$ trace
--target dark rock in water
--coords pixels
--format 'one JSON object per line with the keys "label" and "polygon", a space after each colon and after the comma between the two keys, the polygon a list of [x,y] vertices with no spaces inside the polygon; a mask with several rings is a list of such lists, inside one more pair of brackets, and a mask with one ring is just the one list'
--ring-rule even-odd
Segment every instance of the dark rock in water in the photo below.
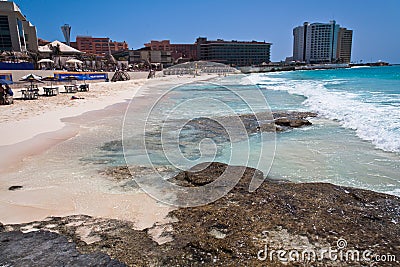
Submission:
{"label": "dark rock in water", "polygon": [[0,266],[105,266],[109,267],[126,266],[126,265],[116,260],[111,259],[108,255],[100,252],[89,254],[82,254],[77,251],[74,243],[68,242],[67,238],[58,234],[46,231],[41,231],[25,233],[17,231],[0,233]]}
{"label": "dark rock in water", "polygon": [[312,123],[305,119],[295,119],[283,118],[279,118],[274,120],[275,124],[282,126],[293,127],[291,128],[296,128],[307,125],[312,125],[310,124]]}
{"label": "dark rock in water", "polygon": [[[187,171],[183,171],[178,174],[174,177],[168,180],[171,182],[181,186],[190,187],[202,186],[213,182],[221,176],[227,169],[228,165],[223,163],[215,162],[206,162],[197,165],[193,167]],[[252,177],[256,179],[264,179],[262,172],[255,169],[244,168],[240,166],[236,167],[231,165],[230,174],[234,174],[235,173],[240,174],[244,172],[246,175],[246,171],[251,173]],[[205,175],[205,171],[208,173]]]}
{"label": "dark rock in water", "polygon": [[[311,125],[311,123],[307,118],[316,116],[317,114],[309,112],[283,111],[279,112],[263,112],[252,114],[246,114],[234,116],[206,117],[195,118],[185,123],[179,134],[179,142],[181,149],[185,155],[194,155],[189,159],[196,159],[200,154],[197,143],[206,138],[212,139],[217,146],[217,157],[222,151],[223,147],[218,145],[228,142],[232,142],[244,140],[249,137],[249,135],[261,132],[280,132],[294,128]],[[161,133],[157,134],[149,134],[146,136],[153,137],[146,140],[146,145],[157,144],[161,144]]]}
{"label": "dark rock in water", "polygon": [[155,166],[151,167],[141,166],[130,166],[128,169],[128,166],[118,166],[114,167],[109,167],[104,170],[100,171],[100,174],[106,175],[114,180],[119,181],[123,181],[135,179],[135,178],[150,175],[155,175],[158,173],[167,174],[176,172],[175,169],[169,166]]}
{"label": "dark rock in water", "polygon": [[280,118],[287,117],[294,119],[304,119],[314,117],[318,116],[317,115],[317,113],[311,112],[293,111],[273,111],[273,117],[276,119]]}
{"label": "dark rock in water", "polygon": [[121,140],[116,140],[105,143],[100,148],[100,149],[106,151],[110,151],[117,152],[122,151],[122,149],[123,145]]}
{"label": "dark rock in water", "polygon": [[8,190],[13,191],[18,190],[23,188],[23,186],[12,186],[8,188]]}
{"label": "dark rock in water", "polygon": [[[222,163],[214,163],[210,165],[210,163],[203,163],[198,165],[187,171],[180,172],[180,173],[168,181],[170,181],[181,186],[192,187],[205,185],[211,183],[223,173],[226,169],[227,165]],[[214,175],[204,175],[202,171],[198,171],[201,170],[206,166],[208,169],[208,171]]]}
{"label": "dark rock in water", "polygon": [[[295,128],[311,125],[311,122],[307,118],[316,116],[316,113],[308,112],[286,111],[276,111],[274,112],[261,112],[253,114],[246,114],[230,116],[202,117],[194,118],[188,121],[184,120],[174,120],[166,121],[163,127],[155,127],[145,132],[145,143],[148,154],[152,159],[152,162],[161,165],[167,160],[163,151],[164,147],[167,146],[166,142],[177,139],[179,140],[179,148],[188,160],[196,160],[202,155],[198,144],[205,139],[211,139],[216,146],[216,150],[215,157],[222,156],[226,143],[241,141],[248,139],[250,135],[262,132],[281,132]],[[119,157],[123,157],[123,144],[132,147],[139,145],[132,139],[126,138],[123,143],[122,140],[116,140],[103,144],[100,149],[108,153],[99,158],[90,157],[82,160],[87,163],[98,164],[106,164],[115,161],[115,156]],[[161,141],[162,131],[167,137],[170,128],[174,135]],[[175,133],[176,125],[180,125],[179,133]]]}
{"label": "dark rock in water", "polygon": [[[211,136],[204,136],[212,139],[213,135],[229,140],[229,138],[227,130],[234,119],[239,118],[247,133],[266,132],[282,131],[288,128],[297,128],[303,126],[311,125],[312,123],[306,118],[312,117],[316,117],[317,113],[308,112],[286,111],[279,111],[270,113],[264,112],[253,114],[247,114],[239,115],[234,117],[230,116],[211,118],[202,118],[202,117],[191,120],[186,126],[190,125],[190,129],[207,133]],[[286,128],[282,129],[275,126],[285,126]],[[264,120],[260,120],[261,117]]]}
{"label": "dark rock in water", "polygon": [[[319,252],[324,249],[337,249],[340,237],[348,242],[344,250],[371,251],[372,255],[394,255],[398,262],[379,262],[379,266],[397,266],[400,258],[400,198],[393,196],[365,190],[344,187],[323,183],[296,183],[277,181],[268,179],[254,192],[247,191],[250,181],[255,177],[262,178],[262,172],[246,167],[244,173],[235,187],[223,197],[216,201],[207,205],[189,208],[180,208],[169,213],[174,220],[170,225],[173,229],[171,242],[159,245],[149,236],[150,228],[142,231],[134,230],[132,223],[115,220],[95,218],[87,216],[71,216],[63,218],[51,218],[44,221],[21,225],[6,225],[6,231],[18,230],[28,226],[40,229],[53,229],[76,243],[80,253],[89,253],[102,252],[130,266],[283,266],[275,253],[272,260],[261,260],[256,257],[268,245],[268,250],[297,250],[300,254],[305,248]],[[171,181],[184,186],[200,186],[215,181],[228,166],[221,163],[204,163],[174,177]],[[332,261],[326,258],[311,262],[288,262],[287,266],[370,266],[377,262],[339,261]],[[89,228],[91,237],[100,237],[93,242],[86,242],[79,233],[81,227]],[[43,258],[49,253],[44,249]],[[22,255],[15,252],[10,252],[11,255]],[[238,174],[243,167],[237,166]],[[26,247],[34,250],[29,243]]]}
{"label": "dark rock in water", "polygon": [[316,117],[316,114],[311,112],[274,112],[273,114],[274,118],[274,122],[276,125],[286,127],[278,130],[284,130],[288,128],[297,128],[299,127],[312,125],[312,123],[306,118],[312,117]]}

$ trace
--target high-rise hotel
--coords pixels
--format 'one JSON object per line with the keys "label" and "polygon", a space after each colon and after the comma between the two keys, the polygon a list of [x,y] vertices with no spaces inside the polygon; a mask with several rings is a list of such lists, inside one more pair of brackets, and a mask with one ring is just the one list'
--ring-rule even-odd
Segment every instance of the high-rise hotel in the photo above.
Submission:
{"label": "high-rise hotel", "polygon": [[311,23],[305,22],[303,26],[299,26],[293,29],[294,40],[293,55],[293,60],[308,63],[349,63],[351,59],[352,35],[353,31],[342,27],[334,21],[330,21],[329,23]]}
{"label": "high-rise hotel", "polygon": [[38,51],[38,42],[36,30],[36,27],[31,24],[21,12],[20,8],[15,3],[6,1],[0,1],[0,50],[5,51],[16,51],[20,52],[33,51]]}

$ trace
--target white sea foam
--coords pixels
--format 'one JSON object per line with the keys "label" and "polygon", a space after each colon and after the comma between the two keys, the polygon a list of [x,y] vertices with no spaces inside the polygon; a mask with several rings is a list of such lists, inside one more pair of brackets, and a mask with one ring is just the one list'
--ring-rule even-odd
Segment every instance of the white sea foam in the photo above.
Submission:
{"label": "white sea foam", "polygon": [[291,94],[303,95],[308,98],[303,103],[311,109],[317,112],[321,115],[340,122],[342,126],[355,130],[357,135],[364,140],[370,141],[378,148],[387,151],[396,152],[400,152],[400,112],[399,108],[393,105],[382,105],[378,103],[371,103],[363,102],[359,94],[342,91],[336,91],[332,89],[328,89],[324,86],[330,81],[300,80],[289,80],[282,78],[270,77],[260,74],[250,76],[251,80],[262,88],[273,90],[284,90]]}

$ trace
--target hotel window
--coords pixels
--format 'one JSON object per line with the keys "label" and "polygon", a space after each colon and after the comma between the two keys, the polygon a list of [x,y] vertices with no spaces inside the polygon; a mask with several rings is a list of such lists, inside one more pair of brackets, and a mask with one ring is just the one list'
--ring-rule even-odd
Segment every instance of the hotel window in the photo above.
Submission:
{"label": "hotel window", "polygon": [[18,18],[17,21],[17,26],[19,34],[21,49],[23,46],[24,50],[26,48],[25,45],[24,31],[23,29],[22,20],[21,22]]}
{"label": "hotel window", "polygon": [[10,31],[9,26],[8,17],[6,16],[0,16],[0,50],[6,50],[8,51],[12,50],[12,44]]}

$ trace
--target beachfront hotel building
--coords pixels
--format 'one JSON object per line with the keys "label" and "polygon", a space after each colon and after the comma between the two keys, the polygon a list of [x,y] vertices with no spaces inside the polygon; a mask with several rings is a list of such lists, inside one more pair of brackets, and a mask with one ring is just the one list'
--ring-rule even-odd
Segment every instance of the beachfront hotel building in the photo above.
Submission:
{"label": "beachfront hotel building", "polygon": [[197,48],[198,59],[201,60],[217,62],[233,66],[247,66],[258,65],[270,62],[270,51],[271,43],[255,41],[238,41],[234,40],[230,41],[226,41],[221,39],[213,40],[208,40],[204,37],[199,37],[196,42]]}
{"label": "beachfront hotel building", "polygon": [[4,1],[0,1],[0,50],[5,51],[15,51],[19,52],[34,51],[34,52],[38,51],[38,43],[36,27],[31,24],[21,12],[20,8],[13,2]]}
{"label": "beachfront hotel building", "polygon": [[169,41],[171,40],[162,40],[160,41],[152,40],[148,43],[144,44],[145,47],[149,48],[154,51],[169,51],[171,52],[171,56],[174,61],[181,60],[185,61],[196,60],[197,58],[197,48],[196,44],[174,44]]}
{"label": "beachfront hotel building", "polygon": [[174,62],[182,61],[201,60],[217,62],[227,64],[233,66],[244,66],[259,65],[263,63],[270,63],[270,51],[271,43],[254,41],[238,41],[234,40],[230,41],[226,41],[221,39],[214,40],[208,40],[204,37],[199,37],[194,44],[173,44],[168,40],[157,41],[153,40],[145,44],[145,47],[150,49],[153,51],[169,51]]}
{"label": "beachfront hotel building", "polygon": [[333,21],[328,22],[330,23],[311,23],[305,22],[303,26],[299,26],[293,29],[294,42],[293,47],[293,61],[312,63],[349,63],[351,58],[352,36],[352,30],[348,30],[345,28],[340,28],[340,25]]}
{"label": "beachfront hotel building", "polygon": [[353,35],[353,31],[346,28],[340,28],[339,31],[338,36],[338,40],[337,57],[338,61],[345,63],[350,63],[351,61],[352,40]]}
{"label": "beachfront hotel building", "polygon": [[109,39],[111,38],[105,37],[80,36],[76,36],[76,42],[71,42],[71,46],[80,51],[90,54],[94,54],[98,56],[104,56],[115,52],[128,50],[128,45],[125,41],[121,42],[113,41]]}

